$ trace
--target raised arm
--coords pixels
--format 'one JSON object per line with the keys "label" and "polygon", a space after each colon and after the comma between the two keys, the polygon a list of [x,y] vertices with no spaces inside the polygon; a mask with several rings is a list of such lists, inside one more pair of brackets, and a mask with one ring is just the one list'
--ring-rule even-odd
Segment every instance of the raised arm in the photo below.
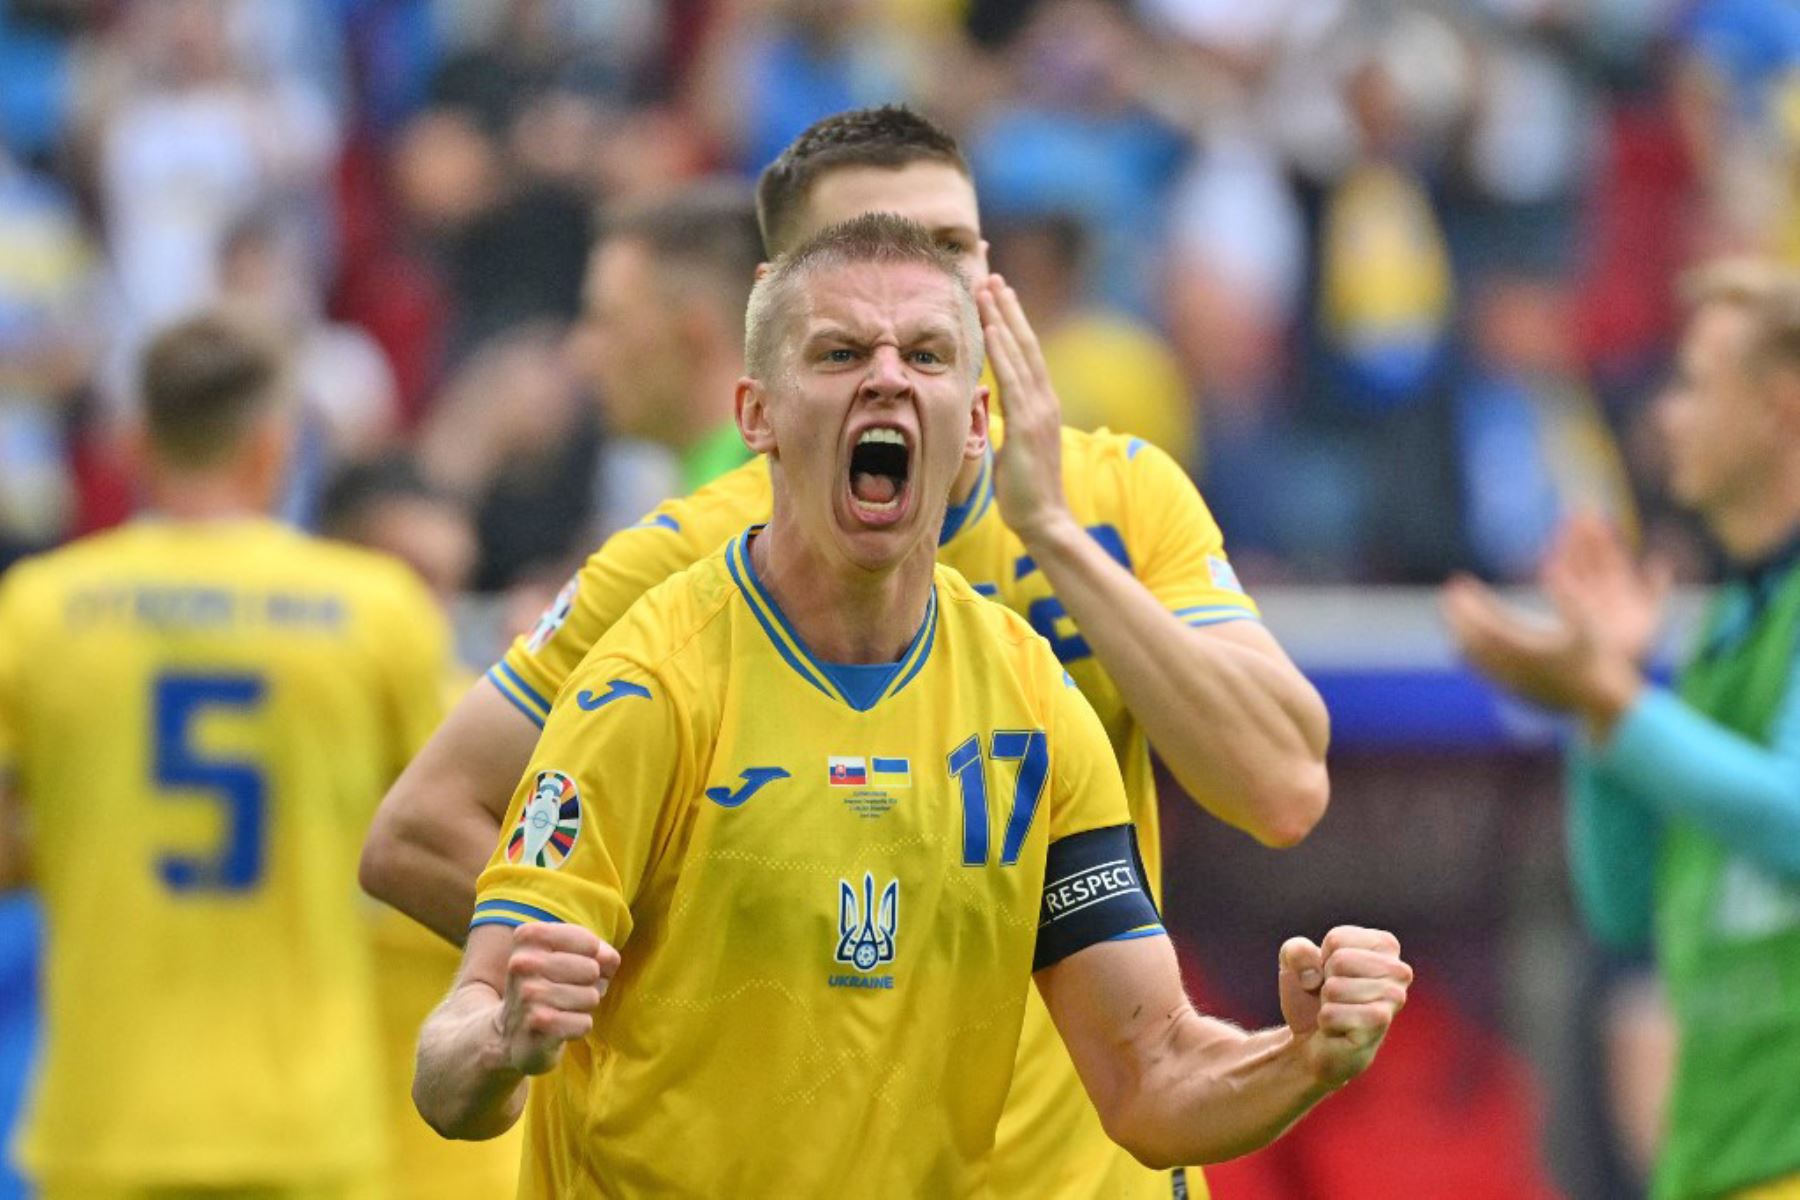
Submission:
{"label": "raised arm", "polygon": [[1197,1012],[1183,992],[1172,946],[1166,937],[1098,942],[1036,973],[1037,984],[1108,1134],[1147,1166],[1157,1168],[1222,1161],[1251,1151],[1274,1140],[1318,1102],[1367,1068],[1405,997],[1412,976],[1391,933],[1342,926],[1329,932],[1321,947],[1297,937],[1281,947],[1279,981],[1286,1026],[1250,1033]]}
{"label": "raised arm", "polygon": [[476,879],[498,840],[502,816],[539,736],[538,727],[484,677],[473,686],[391,787],[375,815],[362,855],[359,878],[365,890],[458,945],[468,933]]}
{"label": "raised arm", "polygon": [[[995,276],[979,292],[986,339],[1006,418],[1006,434],[996,462],[996,495],[1007,524],[1018,534],[1176,780],[1209,812],[1269,845],[1288,846],[1301,840],[1324,814],[1329,791],[1325,760],[1330,725],[1323,701],[1259,621],[1248,603],[1231,611],[1172,611],[1146,584],[1112,558],[1072,515],[1062,488],[1060,407],[1040,348],[1012,290]],[[1183,489],[1181,509],[1204,510],[1178,465],[1168,463]],[[1191,574],[1214,570],[1204,552],[1182,547]],[[1171,537],[1190,543],[1189,530],[1171,530]],[[1146,450],[1144,466],[1160,455]]]}

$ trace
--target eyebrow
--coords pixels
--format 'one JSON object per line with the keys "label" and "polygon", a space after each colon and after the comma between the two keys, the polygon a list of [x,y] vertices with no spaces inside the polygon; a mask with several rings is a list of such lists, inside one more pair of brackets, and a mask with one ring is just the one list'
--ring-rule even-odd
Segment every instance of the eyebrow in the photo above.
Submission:
{"label": "eyebrow", "polygon": [[[934,319],[924,324],[902,330],[899,340],[903,345],[928,340],[947,341],[960,346],[960,326]],[[825,342],[837,342],[857,346],[868,345],[871,339],[835,321],[807,332],[802,341],[803,345]]]}

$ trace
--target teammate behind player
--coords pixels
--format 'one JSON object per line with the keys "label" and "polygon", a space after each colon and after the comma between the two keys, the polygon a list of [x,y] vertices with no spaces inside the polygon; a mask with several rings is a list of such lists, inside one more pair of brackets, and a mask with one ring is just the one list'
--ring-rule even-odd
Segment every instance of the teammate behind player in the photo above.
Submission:
{"label": "teammate behind player", "polygon": [[599,392],[611,431],[665,446],[677,454],[682,492],[695,490],[752,457],[739,434],[731,410],[732,389],[743,368],[742,317],[762,253],[752,198],[727,185],[706,183],[610,214],[590,257],[584,288],[584,309],[575,342]]}
{"label": "teammate behind player", "polygon": [[190,1195],[327,1198],[365,1194],[386,1153],[364,909],[354,885],[358,841],[376,799],[440,716],[447,638],[431,598],[402,564],[308,538],[263,516],[280,482],[290,417],[277,351],[224,320],[204,316],[176,326],[151,342],[141,363],[143,483],[152,514],[17,566],[0,581],[0,763],[13,769],[0,798],[21,806],[30,826],[29,860],[49,914],[44,1010],[52,1015],[22,1159],[47,1200]]}
{"label": "teammate behind player", "polygon": [[[973,183],[954,139],[907,109],[881,108],[840,113],[809,128],[764,174],[758,199],[768,249],[779,254],[825,226],[871,211],[893,211],[924,225],[978,284],[1008,426],[999,452],[962,466],[940,536],[938,557],[1043,633],[1106,728],[1122,772],[1153,892],[1159,895],[1162,862],[1151,744],[1207,810],[1269,843],[1288,844],[1302,837],[1325,808],[1327,719],[1319,697],[1283,654],[1231,572],[1220,532],[1186,473],[1168,455],[1129,436],[1059,429],[1058,402],[1030,327],[1010,291],[989,277]],[[758,459],[689,497],[668,502],[592,555],[557,606],[463,700],[385,800],[365,852],[364,881],[371,891],[449,937],[460,937],[472,904],[474,882],[552,698],[590,648],[644,591],[703,557],[770,510],[769,468]],[[1032,998],[996,1162],[998,1195],[1164,1196],[1181,1187],[1200,1195],[1200,1181],[1148,1174],[1107,1139],[1042,1005]]]}
{"label": "teammate behind player", "polygon": [[559,695],[480,888],[460,984],[423,1031],[415,1095],[425,1116],[449,1136],[487,1137],[512,1124],[530,1093],[523,1195],[820,1195],[849,1186],[895,1196],[978,1193],[1012,1072],[1032,972],[1113,1136],[1145,1160],[1164,1165],[1233,1156],[1265,1143],[1369,1063],[1411,980],[1390,934],[1349,928],[1283,947],[1286,1027],[1249,1034],[1192,1010],[1137,860],[1122,783],[1102,726],[1030,625],[933,563],[953,477],[987,450],[977,307],[955,263],[918,225],[881,213],[829,228],[779,262],[752,295],[737,418],[745,440],[771,463],[773,516],[643,598],[588,655]]}

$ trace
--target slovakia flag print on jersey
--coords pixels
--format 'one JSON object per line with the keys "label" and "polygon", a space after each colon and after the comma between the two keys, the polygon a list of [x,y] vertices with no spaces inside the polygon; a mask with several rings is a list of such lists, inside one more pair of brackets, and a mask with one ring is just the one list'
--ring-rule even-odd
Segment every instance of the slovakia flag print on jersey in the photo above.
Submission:
{"label": "slovakia flag print on jersey", "polygon": [[866,786],[867,782],[866,760],[861,757],[850,757],[830,756],[827,761],[830,786],[847,787]]}

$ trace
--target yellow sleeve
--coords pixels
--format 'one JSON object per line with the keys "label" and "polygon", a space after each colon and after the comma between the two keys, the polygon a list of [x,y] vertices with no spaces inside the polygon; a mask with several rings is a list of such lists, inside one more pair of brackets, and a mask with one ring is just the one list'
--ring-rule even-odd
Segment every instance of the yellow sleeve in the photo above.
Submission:
{"label": "yellow sleeve", "polygon": [[771,496],[767,465],[759,456],[687,497],[664,502],[637,524],[614,535],[582,565],[532,629],[519,637],[487,675],[488,681],[533,722],[542,727],[560,687],[589,651],[645,592],[710,554],[747,526],[768,517]]}
{"label": "yellow sleeve", "polygon": [[1099,718],[1074,682],[1058,668],[1061,679],[1053,705],[1050,753],[1051,781],[1049,838],[1051,842],[1092,829],[1130,824],[1129,804],[1115,755]]}
{"label": "yellow sleeve", "polygon": [[1226,555],[1222,533],[1189,476],[1169,455],[1150,443],[1132,438],[1126,448],[1125,478],[1130,516],[1128,548],[1136,575],[1166,608],[1190,625],[1197,626],[1237,619],[1260,617],[1259,609],[1239,583]]}
{"label": "yellow sleeve", "polygon": [[472,926],[554,920],[582,925],[616,946],[625,944],[633,928],[631,908],[679,797],[687,794],[693,769],[676,700],[656,674],[609,652],[585,661],[555,705],[506,816],[499,845],[479,880]]}

